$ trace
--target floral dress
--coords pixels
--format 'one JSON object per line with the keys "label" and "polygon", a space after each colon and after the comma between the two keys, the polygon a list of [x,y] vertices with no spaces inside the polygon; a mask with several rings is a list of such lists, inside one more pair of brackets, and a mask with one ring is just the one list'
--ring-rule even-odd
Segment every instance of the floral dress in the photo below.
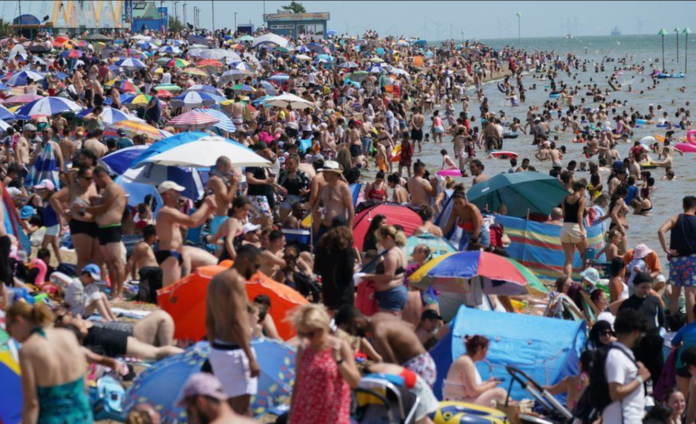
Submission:
{"label": "floral dress", "polygon": [[303,351],[301,361],[298,365],[301,370],[299,377],[296,381],[293,390],[296,391],[294,404],[291,411],[289,424],[350,424],[350,406],[351,402],[350,389],[347,383],[340,374],[338,367],[334,358],[332,349],[318,351],[308,348]]}

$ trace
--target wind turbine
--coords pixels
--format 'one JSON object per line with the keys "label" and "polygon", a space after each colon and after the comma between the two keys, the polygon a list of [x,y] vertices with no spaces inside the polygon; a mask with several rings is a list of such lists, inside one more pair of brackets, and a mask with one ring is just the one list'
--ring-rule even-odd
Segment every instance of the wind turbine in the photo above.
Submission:
{"label": "wind turbine", "polygon": [[636,17],[637,23],[636,27],[638,31],[638,34],[641,35],[643,34],[643,26],[650,22],[649,21],[645,21],[640,18],[637,15]]}
{"label": "wind turbine", "polygon": [[499,17],[496,16],[496,17],[498,24],[497,28],[498,34],[498,38],[502,38],[502,24]]}
{"label": "wind turbine", "polygon": [[563,17],[561,16],[560,20],[560,24],[558,28],[556,29],[559,30],[561,32],[561,36],[564,36],[565,26],[563,22]]}
{"label": "wind turbine", "polygon": [[440,37],[441,29],[445,24],[446,26],[446,22],[440,22],[430,21],[435,25],[436,31],[436,35],[437,41],[442,41]]}

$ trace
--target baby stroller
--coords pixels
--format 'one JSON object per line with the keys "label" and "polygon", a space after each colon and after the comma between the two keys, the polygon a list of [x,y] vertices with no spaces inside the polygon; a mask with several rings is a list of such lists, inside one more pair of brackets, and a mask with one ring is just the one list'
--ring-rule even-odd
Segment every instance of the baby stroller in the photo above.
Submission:
{"label": "baby stroller", "polygon": [[416,409],[420,401],[416,395],[408,390],[402,377],[383,374],[373,374],[363,377],[354,392],[352,415],[353,422],[357,424],[414,424]]}

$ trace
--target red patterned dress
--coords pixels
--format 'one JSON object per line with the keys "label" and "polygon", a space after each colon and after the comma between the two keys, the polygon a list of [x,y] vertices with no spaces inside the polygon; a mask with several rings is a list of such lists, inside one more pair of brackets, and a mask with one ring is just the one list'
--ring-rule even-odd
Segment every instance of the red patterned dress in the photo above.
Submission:
{"label": "red patterned dress", "polygon": [[294,404],[291,411],[290,424],[350,424],[350,406],[351,402],[350,389],[347,383],[340,374],[338,367],[334,358],[332,349],[318,351],[308,348],[302,352],[301,362],[299,366],[301,370],[299,377],[295,382],[293,390],[296,391]]}

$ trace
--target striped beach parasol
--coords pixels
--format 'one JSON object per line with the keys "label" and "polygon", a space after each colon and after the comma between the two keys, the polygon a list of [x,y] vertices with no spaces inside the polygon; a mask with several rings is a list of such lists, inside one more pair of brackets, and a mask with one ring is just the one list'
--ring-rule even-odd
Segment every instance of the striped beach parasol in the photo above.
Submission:
{"label": "striped beach parasol", "polygon": [[230,118],[224,113],[220,111],[213,109],[197,109],[194,111],[202,113],[207,114],[218,119],[220,121],[213,126],[227,133],[233,133],[236,131],[236,127]]}
{"label": "striped beach parasol", "polygon": [[43,115],[50,116],[66,112],[78,112],[82,110],[82,107],[81,107],[71,100],[60,97],[46,97],[34,101],[23,106],[17,110],[17,114],[21,115],[30,116]]}
{"label": "striped beach parasol", "polygon": [[168,124],[175,127],[181,127],[189,129],[201,129],[210,127],[219,122],[220,120],[208,114],[195,111],[191,111],[178,116],[169,121]]}

